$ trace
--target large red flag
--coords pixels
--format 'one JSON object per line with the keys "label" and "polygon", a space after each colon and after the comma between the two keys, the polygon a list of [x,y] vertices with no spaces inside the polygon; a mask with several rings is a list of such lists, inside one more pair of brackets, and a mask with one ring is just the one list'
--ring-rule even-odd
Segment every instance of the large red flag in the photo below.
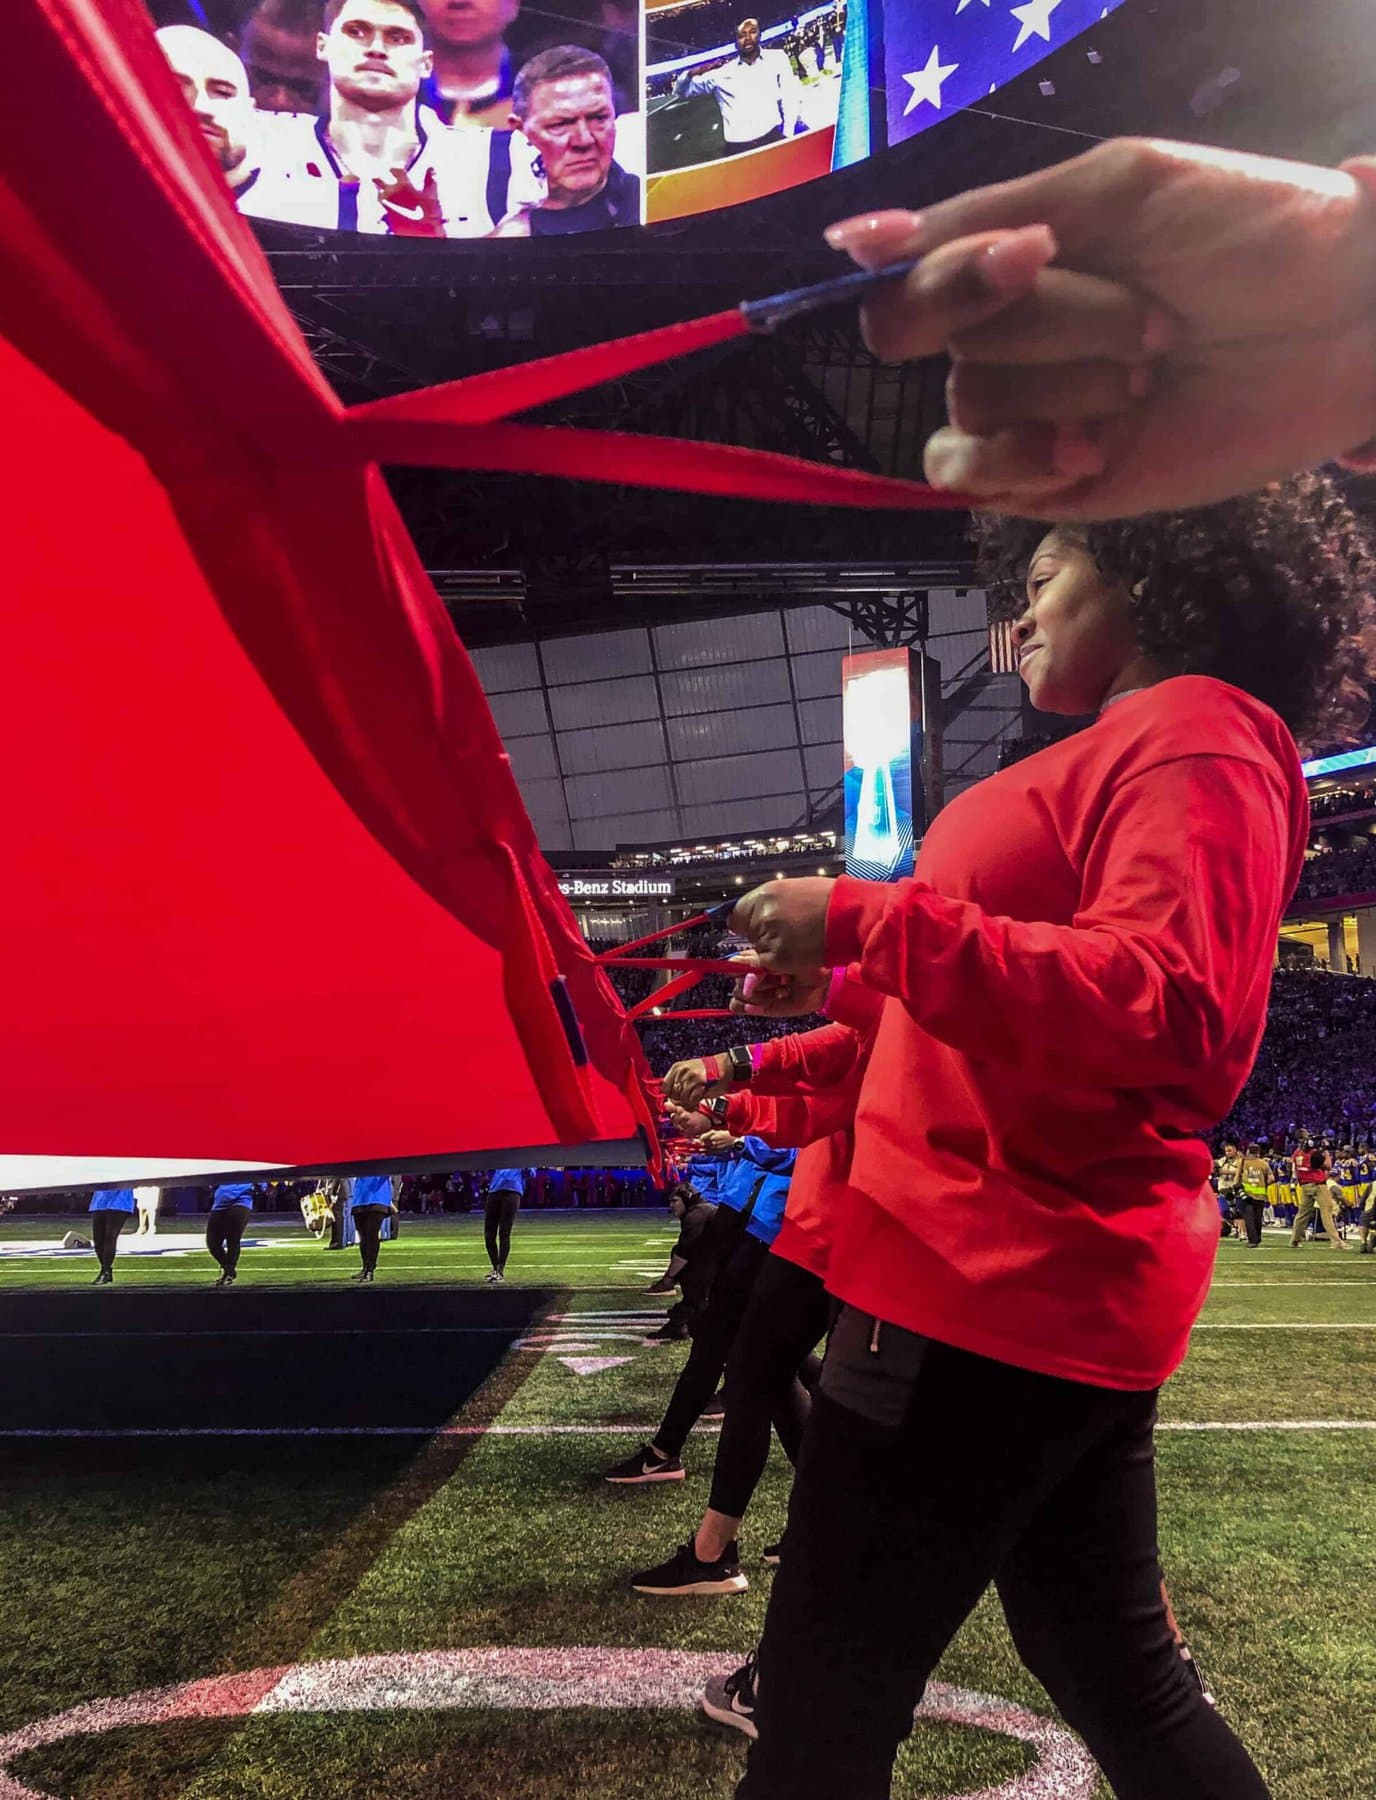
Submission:
{"label": "large red flag", "polygon": [[0,368],[10,533],[4,588],[0,925],[4,1033],[0,1045],[0,1186],[100,1177],[99,1158],[149,1173],[185,1166],[340,1165],[632,1138],[649,1120],[638,1047],[542,861],[479,685],[374,465],[319,374],[169,75],[138,0],[9,0],[6,38],[24,78],[9,109],[0,194]]}

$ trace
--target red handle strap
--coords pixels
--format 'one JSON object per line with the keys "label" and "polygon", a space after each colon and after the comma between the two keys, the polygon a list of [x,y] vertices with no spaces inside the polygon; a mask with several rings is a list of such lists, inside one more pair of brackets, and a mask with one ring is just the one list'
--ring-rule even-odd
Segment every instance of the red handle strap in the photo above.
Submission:
{"label": "red handle strap", "polygon": [[343,421],[353,449],[378,462],[538,474],[659,489],[823,505],[906,510],[963,510],[971,501],[918,483],[810,462],[776,453],[644,435],[500,423],[518,413],[684,354],[731,341],[756,329],[751,309],[768,308],[773,302],[749,302],[738,308],[350,408]]}
{"label": "red handle strap", "polygon": [[695,971],[698,975],[719,974],[738,980],[742,972],[736,960],[722,958],[668,956],[647,958],[625,957],[607,961],[603,966],[613,968],[636,968],[683,971]]}
{"label": "red handle strap", "polygon": [[699,914],[660,929],[640,938],[598,954],[597,960],[605,964],[624,959],[632,952],[645,946],[682,933],[708,923],[721,923],[728,916],[731,903],[726,903],[706,910]]}

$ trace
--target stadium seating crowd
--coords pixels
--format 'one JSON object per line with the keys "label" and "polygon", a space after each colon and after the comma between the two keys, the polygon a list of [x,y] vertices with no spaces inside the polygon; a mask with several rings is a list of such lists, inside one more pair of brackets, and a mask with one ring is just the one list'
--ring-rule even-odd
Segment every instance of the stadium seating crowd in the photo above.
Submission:
{"label": "stadium seating crowd", "polygon": [[1376,891],[1376,840],[1344,849],[1322,850],[1308,860],[1296,890],[1296,899],[1316,899]]}
{"label": "stadium seating crowd", "polygon": [[1252,1075],[1233,1110],[1214,1135],[1216,1147],[1228,1141],[1269,1144],[1278,1151],[1291,1149],[1299,1131],[1347,1143],[1376,1134],[1376,980],[1312,971],[1278,971],[1274,976],[1265,1035]]}

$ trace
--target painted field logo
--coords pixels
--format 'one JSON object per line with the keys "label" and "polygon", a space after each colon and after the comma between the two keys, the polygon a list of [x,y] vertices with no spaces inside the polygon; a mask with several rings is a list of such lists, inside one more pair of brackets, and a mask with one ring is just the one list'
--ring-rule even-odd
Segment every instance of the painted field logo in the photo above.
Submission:
{"label": "painted field logo", "polygon": [[[21,1783],[10,1771],[23,1754],[77,1736],[192,1719],[391,1710],[617,1708],[689,1709],[709,1678],[722,1673],[723,1655],[622,1648],[537,1649],[505,1647],[388,1654],[246,1671],[83,1704],[0,1738],[0,1800],[52,1800],[52,1796]],[[1037,1755],[1032,1768],[1009,1782],[952,1800],[1090,1800],[1096,1785],[1096,1767],[1078,1740],[1060,1725],[993,1696],[932,1683],[917,1717],[992,1731],[1030,1745]]]}

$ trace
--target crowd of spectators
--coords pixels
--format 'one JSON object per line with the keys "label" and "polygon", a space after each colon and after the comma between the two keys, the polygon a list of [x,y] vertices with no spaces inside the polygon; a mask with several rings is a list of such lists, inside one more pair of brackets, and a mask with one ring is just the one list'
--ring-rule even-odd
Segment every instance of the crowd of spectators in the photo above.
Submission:
{"label": "crowd of spectators", "polygon": [[845,848],[834,830],[769,834],[740,840],[722,840],[714,843],[660,848],[619,850],[611,859],[609,867],[616,870],[709,866],[724,862],[749,861],[797,855],[836,857]]}
{"label": "crowd of spectators", "polygon": [[1360,786],[1346,785],[1311,794],[1311,815],[1315,820],[1329,819],[1376,808],[1376,792],[1369,782]]}
{"label": "crowd of spectators", "polygon": [[1290,1151],[1301,1129],[1317,1138],[1349,1143],[1376,1135],[1376,981],[1319,971],[1278,971],[1273,979],[1266,1030],[1255,1068],[1240,1098],[1213,1138],[1217,1147],[1227,1142],[1268,1144],[1276,1151]]}
{"label": "crowd of spectators", "polygon": [[1341,849],[1320,848],[1306,861],[1294,898],[1304,900],[1359,894],[1376,891],[1376,838]]}

